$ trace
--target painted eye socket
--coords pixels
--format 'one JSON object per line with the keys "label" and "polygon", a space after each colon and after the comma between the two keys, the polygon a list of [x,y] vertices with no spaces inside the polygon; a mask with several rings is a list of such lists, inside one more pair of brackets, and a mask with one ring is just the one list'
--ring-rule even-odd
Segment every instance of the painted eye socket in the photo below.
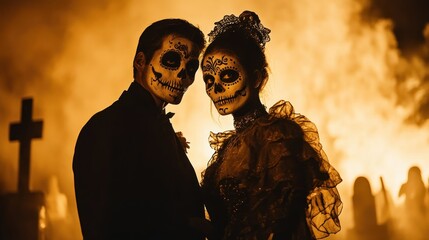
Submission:
{"label": "painted eye socket", "polygon": [[194,60],[190,60],[186,65],[186,69],[188,76],[193,77],[195,77],[195,74],[198,69],[199,65],[199,61],[195,59]]}
{"label": "painted eye socket", "polygon": [[213,86],[214,82],[214,77],[212,75],[208,74],[207,74],[203,76],[203,79],[206,85],[206,89],[208,89]]}
{"label": "painted eye socket", "polygon": [[170,51],[165,52],[161,59],[161,64],[166,68],[172,70],[177,70],[180,66],[181,59],[181,55],[178,52],[170,50]]}
{"label": "painted eye socket", "polygon": [[227,83],[231,83],[237,80],[239,76],[239,73],[235,70],[230,69],[226,69],[219,74],[221,81]]}

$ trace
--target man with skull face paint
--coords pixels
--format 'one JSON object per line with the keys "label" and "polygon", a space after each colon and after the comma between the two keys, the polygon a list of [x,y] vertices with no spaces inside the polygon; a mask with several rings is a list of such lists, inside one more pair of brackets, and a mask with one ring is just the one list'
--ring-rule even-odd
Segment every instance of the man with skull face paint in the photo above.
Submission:
{"label": "man with skull face paint", "polygon": [[210,135],[210,144],[215,150],[207,168],[203,173],[202,186],[205,203],[212,223],[216,230],[216,239],[232,240],[237,239],[274,239],[289,240],[318,239],[340,231],[339,215],[342,209],[342,203],[336,187],[341,181],[340,175],[329,163],[320,143],[316,126],[303,115],[296,113],[289,102],[281,100],[267,111],[260,101],[259,93],[268,79],[267,63],[264,51],[266,42],[270,40],[269,35],[270,31],[261,24],[258,15],[250,11],[245,11],[238,17],[229,14],[215,24],[214,30],[209,34],[210,43],[205,51],[201,65],[207,93],[221,115],[233,114],[235,130]]}
{"label": "man with skull face paint", "polygon": [[85,240],[102,239],[204,239],[201,229],[197,227],[205,223],[203,202],[196,174],[185,153],[187,145],[175,133],[169,119],[173,114],[165,114],[164,108],[168,103],[179,104],[188,87],[192,84],[199,64],[198,58],[205,45],[204,35],[199,29],[185,20],[177,19],[166,19],[154,23],[144,30],[140,38],[133,64],[134,70],[134,79],[128,90],[124,91],[118,100],[110,106],[94,115],[85,125],[79,135],[74,153],[73,166],[76,198],[82,233]]}

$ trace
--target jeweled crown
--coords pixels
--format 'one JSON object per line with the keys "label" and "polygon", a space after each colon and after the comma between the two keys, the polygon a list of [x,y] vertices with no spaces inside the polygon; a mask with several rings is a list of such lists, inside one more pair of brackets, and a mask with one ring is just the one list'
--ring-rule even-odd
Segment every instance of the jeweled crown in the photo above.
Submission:
{"label": "jeweled crown", "polygon": [[262,25],[258,16],[253,12],[249,11],[245,11],[238,16],[232,15],[225,15],[221,21],[215,22],[215,26],[213,30],[208,34],[209,38],[209,42],[211,42],[217,37],[223,33],[229,31],[233,31],[236,29],[242,29],[246,30],[249,34],[260,46],[263,50],[265,48],[265,44],[270,40],[269,33],[272,31]]}

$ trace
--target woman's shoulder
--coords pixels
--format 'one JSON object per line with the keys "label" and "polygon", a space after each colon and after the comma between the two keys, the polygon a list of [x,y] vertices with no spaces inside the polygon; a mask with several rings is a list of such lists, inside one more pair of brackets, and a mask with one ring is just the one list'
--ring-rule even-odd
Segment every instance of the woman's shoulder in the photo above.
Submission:
{"label": "woman's shoulder", "polygon": [[303,127],[305,123],[303,115],[295,113],[294,109],[290,102],[283,100],[281,100],[269,108],[268,115],[260,119],[257,123],[255,127],[257,138],[262,139],[265,141],[269,140],[275,141],[283,139],[297,138],[301,138],[304,136]]}
{"label": "woman's shoulder", "polygon": [[284,123],[285,124],[287,124],[295,126],[306,127],[304,126],[310,124],[313,126],[315,125],[304,115],[295,111],[295,109],[292,104],[288,101],[284,100],[279,100],[279,101],[275,103],[272,107],[269,108],[269,119],[273,121],[280,121]]}

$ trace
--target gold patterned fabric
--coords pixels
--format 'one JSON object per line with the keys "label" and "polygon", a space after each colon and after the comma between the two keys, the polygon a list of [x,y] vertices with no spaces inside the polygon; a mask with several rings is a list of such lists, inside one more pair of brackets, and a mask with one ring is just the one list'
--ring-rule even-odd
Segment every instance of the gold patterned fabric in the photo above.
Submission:
{"label": "gold patterned fabric", "polygon": [[339,215],[342,209],[342,203],[336,187],[342,180],[338,172],[329,164],[328,159],[322,148],[316,126],[303,115],[295,113],[293,107],[289,102],[281,100],[271,107],[267,113],[259,115],[247,128],[242,129],[210,134],[209,142],[215,152],[210,160],[207,168],[203,173],[201,184],[210,218],[216,230],[216,239],[320,239],[340,230]]}

